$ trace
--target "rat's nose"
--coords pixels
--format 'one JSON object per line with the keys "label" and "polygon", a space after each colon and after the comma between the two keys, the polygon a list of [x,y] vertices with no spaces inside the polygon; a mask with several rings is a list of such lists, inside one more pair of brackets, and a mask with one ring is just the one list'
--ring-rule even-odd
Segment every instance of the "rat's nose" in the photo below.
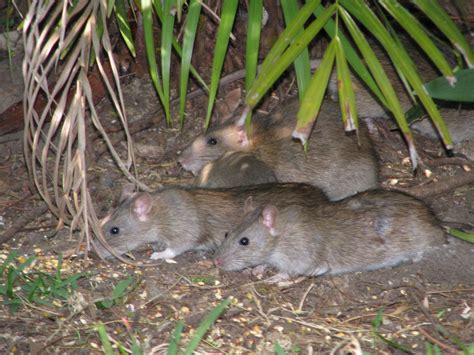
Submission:
{"label": "rat's nose", "polygon": [[220,258],[214,258],[214,260],[213,261],[215,266],[219,267],[223,265],[223,260]]}
{"label": "rat's nose", "polygon": [[178,165],[185,170],[189,170],[189,159],[182,155],[182,153],[181,153],[178,158],[177,161],[178,161]]}

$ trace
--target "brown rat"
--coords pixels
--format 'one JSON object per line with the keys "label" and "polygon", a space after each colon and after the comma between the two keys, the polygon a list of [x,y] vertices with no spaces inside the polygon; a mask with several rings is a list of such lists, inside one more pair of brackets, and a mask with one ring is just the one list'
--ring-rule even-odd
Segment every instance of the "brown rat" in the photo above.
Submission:
{"label": "brown rat", "polygon": [[275,175],[268,165],[256,158],[253,154],[244,152],[228,152],[216,160],[207,164],[200,172],[193,183],[197,186],[212,188],[220,188],[238,186],[245,186],[277,182]]}
{"label": "brown rat", "polygon": [[308,153],[305,153],[300,142],[290,140],[299,104],[297,99],[292,99],[282,105],[282,110],[267,116],[256,114],[252,121],[250,134],[246,135],[243,128],[231,122],[209,130],[205,135],[198,136],[190,146],[183,151],[179,161],[184,168],[196,174],[209,162],[217,159],[228,151],[240,151],[252,153],[273,171],[278,181],[285,182],[305,182],[321,188],[331,200],[337,200],[377,186],[378,177],[376,173],[378,169],[376,155],[365,126],[361,124],[358,135],[345,135],[341,124],[339,104],[329,101],[324,102],[309,143]]}
{"label": "brown rat", "polygon": [[[122,192],[121,203],[115,211],[103,220],[102,225],[106,241],[120,254],[130,251],[148,243],[155,243],[165,247],[164,251],[154,254],[153,259],[166,258],[172,258],[188,250],[211,250],[216,248],[224,238],[225,233],[233,229],[241,220],[245,200],[251,195],[257,206],[271,204],[282,207],[288,203],[295,203],[309,206],[327,201],[327,197],[316,187],[304,184],[264,184],[262,185],[221,189],[208,189],[177,186],[163,188],[153,193],[133,192],[133,186],[127,185]],[[99,251],[107,257],[112,255],[102,247]]]}
{"label": "brown rat", "polygon": [[404,261],[418,259],[424,251],[431,247],[444,244],[445,236],[434,215],[421,201],[403,193],[379,190],[370,190],[338,202],[306,206],[288,203],[284,208],[269,205],[251,210],[244,218],[242,223],[228,235],[215,254],[215,264],[224,270],[235,271],[248,267],[260,265],[270,265],[278,269],[280,273],[273,280],[278,280],[291,275],[303,275],[312,276],[369,270],[396,265]]}

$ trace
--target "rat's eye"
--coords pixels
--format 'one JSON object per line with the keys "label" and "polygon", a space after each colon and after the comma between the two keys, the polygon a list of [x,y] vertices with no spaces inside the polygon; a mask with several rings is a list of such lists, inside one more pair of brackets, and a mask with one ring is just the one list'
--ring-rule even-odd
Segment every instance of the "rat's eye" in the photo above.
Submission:
{"label": "rat's eye", "polygon": [[113,226],[115,227],[111,227],[110,229],[110,233],[113,235],[115,235],[119,234],[120,230],[119,227]]}
{"label": "rat's eye", "polygon": [[217,144],[217,140],[215,138],[211,137],[209,139],[208,137],[207,144],[210,145],[215,145]]}
{"label": "rat's eye", "polygon": [[249,239],[246,237],[244,237],[239,240],[239,244],[243,246],[247,246],[249,243]]}
{"label": "rat's eye", "polygon": [[225,238],[226,240],[229,234],[229,232],[226,232],[225,234]]}

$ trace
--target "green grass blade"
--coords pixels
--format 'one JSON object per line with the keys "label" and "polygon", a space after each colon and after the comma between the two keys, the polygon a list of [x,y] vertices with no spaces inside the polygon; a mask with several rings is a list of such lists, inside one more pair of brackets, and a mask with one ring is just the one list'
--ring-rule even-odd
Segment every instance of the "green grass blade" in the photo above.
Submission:
{"label": "green grass blade", "polygon": [[373,334],[389,346],[407,353],[411,354],[414,352],[409,349],[398,343],[387,338],[380,334],[380,326],[382,325],[383,319],[383,315],[384,309],[382,308],[378,311],[376,316],[372,322],[372,328]]}
{"label": "green grass blade", "polygon": [[[369,72],[350,43],[341,31],[338,31],[338,35],[341,41],[344,51],[347,60],[359,77],[367,86],[378,99],[382,105],[387,106],[385,99],[383,95]],[[336,34],[336,27],[334,19],[329,19],[327,23],[325,24],[324,29],[328,35],[332,38],[334,38]],[[320,16],[325,9],[322,5],[319,5],[314,12],[316,16]]]}
{"label": "green grass blade", "polygon": [[[359,28],[353,19],[346,10],[341,8],[340,11],[341,16],[353,39],[363,56],[367,64],[367,65],[378,85],[385,97],[389,108],[392,112],[403,133],[409,133],[409,128],[404,116],[403,111],[397,96],[380,62],[373,51],[361,30]],[[365,24],[362,20],[361,22]]]}
{"label": "green grass blade", "polygon": [[305,145],[310,134],[314,123],[317,117],[332,70],[335,56],[335,40],[333,40],[326,50],[320,64],[313,77],[310,83],[306,94],[301,103],[301,107],[297,115],[297,125],[293,133],[293,137],[301,140],[302,144]]}
{"label": "green grass blade", "polygon": [[104,352],[104,354],[109,355],[113,355],[114,353],[113,349],[107,334],[103,323],[99,322],[96,327],[98,333],[101,340]]}
{"label": "green grass blade", "polygon": [[193,50],[196,35],[196,31],[201,11],[201,4],[199,0],[192,0],[189,6],[186,21],[183,40],[183,46],[181,56],[180,86],[180,108],[179,115],[181,128],[184,123],[184,115],[188,82]]}
{"label": "green grass blade", "polygon": [[[198,82],[205,91],[208,93],[209,89],[203,78],[202,78],[193,66],[191,64],[191,68],[190,71],[193,76]],[[161,8],[161,4],[158,0],[154,2],[155,6],[155,10],[157,15],[161,22],[163,21],[163,12]],[[182,51],[181,47],[177,41],[176,40],[174,36],[173,36],[172,40],[172,44],[173,48],[180,57],[182,56]]]}
{"label": "green grass blade", "polygon": [[[416,67],[404,48],[395,41],[393,39],[373,12],[362,0],[340,0],[341,4],[369,30],[377,39],[387,51],[395,66],[403,73],[425,108],[432,119],[440,134],[447,149],[452,149],[452,141],[446,126],[436,106],[431,98],[423,88],[423,84],[416,70]],[[415,169],[416,167],[416,157],[412,156],[417,152],[413,150],[415,146],[411,146],[412,138],[411,134],[407,135],[404,130],[408,127],[405,118],[401,119],[397,119],[397,124],[403,122],[403,126],[400,126],[409,145],[410,153]],[[387,100],[391,100],[385,93]]]}
{"label": "green grass blade", "polygon": [[256,77],[258,62],[258,57],[259,51],[262,20],[263,4],[263,0],[254,0],[249,3],[249,9],[247,29],[247,35],[245,65],[246,71],[245,87],[248,92]]}
{"label": "green grass blade", "polygon": [[284,355],[286,354],[284,350],[281,345],[277,342],[277,344],[276,342],[274,346],[275,348],[275,353],[278,355]]}
{"label": "green grass blade", "polygon": [[56,281],[61,282],[62,278],[61,276],[62,270],[63,258],[62,254],[59,254],[58,258],[58,262],[56,271],[55,273]]}
{"label": "green grass blade", "polygon": [[15,298],[14,287],[14,283],[18,275],[17,271],[12,267],[8,269],[6,281],[6,295],[10,298]]}
{"label": "green grass blade", "polygon": [[138,342],[136,337],[132,334],[130,335],[131,339],[131,347],[132,355],[143,355],[144,353],[143,349],[140,346],[139,342]]}
{"label": "green grass blade", "polygon": [[448,234],[463,240],[470,243],[474,244],[474,234],[463,231],[459,229],[453,228],[448,228],[447,230]]}
{"label": "green grass blade", "polygon": [[[299,56],[295,60],[294,64],[297,82],[299,96],[301,101],[302,97],[303,98],[311,78],[310,63],[309,53],[306,47]],[[281,4],[283,11],[285,23],[288,24],[295,18],[298,12],[298,6],[296,1],[290,0],[282,0]],[[302,33],[302,28],[297,34],[297,35]]]}
{"label": "green grass blade", "polygon": [[447,81],[445,77],[439,77],[423,85],[431,97],[442,100],[461,102],[474,102],[474,69],[464,69],[456,71],[454,75],[456,78],[456,84],[453,86]]}
{"label": "green grass blade", "polygon": [[215,321],[229,304],[230,304],[231,300],[230,298],[227,298],[214,308],[204,321],[203,320],[196,330],[194,337],[192,338],[185,351],[184,355],[191,355],[196,348],[199,344],[202,338],[206,333]]}
{"label": "green grass blade", "polygon": [[41,278],[36,278],[35,280],[28,285],[28,289],[25,288],[26,293],[26,299],[30,302],[32,302],[35,297],[35,293],[43,282]]}
{"label": "green grass blade", "polygon": [[345,56],[344,48],[338,35],[334,39],[336,46],[336,59],[337,75],[339,98],[343,122],[346,131],[351,131],[358,128],[358,120],[355,96],[352,86],[349,68]]}
{"label": "green grass blade", "polygon": [[376,316],[372,321],[371,323],[373,332],[379,332],[380,326],[382,325],[384,308],[382,306],[377,312]]}
{"label": "green grass blade", "polygon": [[171,336],[169,342],[169,346],[167,351],[167,355],[174,355],[178,354],[178,348],[179,344],[182,334],[182,332],[184,328],[184,323],[182,320],[178,320],[175,330],[175,331]]}
{"label": "green grass blade", "polygon": [[163,5],[163,13],[161,35],[161,71],[163,82],[163,91],[165,103],[163,104],[168,106],[168,110],[169,112],[170,98],[170,76],[171,54],[172,41],[173,37],[174,20],[175,18],[171,11],[171,8],[175,1],[176,0],[164,0]]}
{"label": "green grass blade", "polygon": [[311,15],[317,6],[320,5],[320,0],[314,0],[312,1],[307,1],[306,3],[300,10],[291,23],[287,25],[284,31],[279,35],[277,40],[274,44],[269,52],[266,56],[261,66],[261,71],[265,72],[271,69],[277,60],[293,40],[296,34],[303,28],[305,23]]}
{"label": "green grass blade", "polygon": [[77,273],[70,276],[63,280],[57,280],[61,282],[56,282],[56,287],[60,288],[63,287],[67,287],[69,286],[74,289],[75,288],[77,287],[77,280],[83,277],[87,276],[87,273]]}
{"label": "green grass blade", "polygon": [[178,22],[181,23],[183,8],[183,0],[176,0],[176,10]]}
{"label": "green grass blade", "polygon": [[442,355],[442,353],[440,349],[436,344],[434,345],[428,342],[426,342],[425,345],[425,355]]}
{"label": "green grass blade", "polygon": [[113,288],[112,293],[112,298],[115,299],[121,297],[125,294],[125,292],[129,286],[134,280],[133,277],[127,277],[129,278],[119,281],[119,283]]}
{"label": "green grass blade", "polygon": [[435,45],[426,33],[426,30],[413,15],[397,2],[393,0],[379,0],[379,2],[390,14],[405,30],[417,43],[427,55],[427,56],[435,65],[439,69],[443,75],[449,78],[452,78],[454,74],[449,64],[443,54]]}
{"label": "green grass blade", "polygon": [[[107,18],[109,18],[111,14],[114,9],[114,7],[116,3],[116,1],[114,0],[108,0],[107,3]],[[116,0],[118,1],[120,0]]]}
{"label": "green grass blade", "polygon": [[208,127],[210,120],[217,92],[222,69],[230,38],[230,34],[233,26],[238,4],[238,0],[224,0],[222,5],[221,20],[218,30],[213,61],[210,91],[207,111],[205,123],[205,126]]}
{"label": "green grass blade", "polygon": [[413,136],[410,130],[397,96],[387,76],[375,54],[368,43],[364,35],[355,22],[346,10],[342,8],[339,8],[340,14],[353,39],[366,61],[366,63],[379,87],[386,99],[387,108],[392,112],[407,143],[411,159],[413,165],[413,169],[416,169],[417,165],[418,156],[414,145]]}
{"label": "green grass blade", "polygon": [[336,8],[335,3],[324,11],[317,19],[313,21],[303,33],[295,39],[287,50],[282,54],[280,58],[273,63],[272,68],[265,70],[262,68],[254,84],[247,94],[246,103],[249,108],[253,108],[260,100],[267,91],[301,52],[311,41],[317,34],[328,20],[334,13]]}
{"label": "green grass blade", "polygon": [[[141,0],[141,10],[143,19],[144,33],[145,45],[148,62],[150,69],[150,74],[152,81],[160,99],[165,111],[165,115],[167,123],[169,124],[171,120],[170,116],[169,107],[169,101],[167,106],[165,103],[165,99],[157,66],[156,61],[154,41],[153,31],[152,6],[152,0]],[[159,2],[161,0],[155,0]]]}
{"label": "green grass blade", "polygon": [[15,250],[11,250],[13,251],[10,251],[7,257],[4,261],[0,267],[0,275],[3,275],[3,273],[5,269],[17,256],[17,251]]}
{"label": "green grass blade", "polygon": [[124,0],[115,0],[115,14],[119,29],[121,35],[126,45],[133,57],[136,57],[136,51],[134,46],[133,37],[131,30],[129,25],[127,12],[125,6]]}
{"label": "green grass blade", "polygon": [[445,10],[439,5],[438,1],[428,0],[413,0],[412,2],[428,17],[449,40],[453,44],[456,49],[458,49],[463,56],[467,64],[470,68],[474,68],[474,53],[471,47]]}

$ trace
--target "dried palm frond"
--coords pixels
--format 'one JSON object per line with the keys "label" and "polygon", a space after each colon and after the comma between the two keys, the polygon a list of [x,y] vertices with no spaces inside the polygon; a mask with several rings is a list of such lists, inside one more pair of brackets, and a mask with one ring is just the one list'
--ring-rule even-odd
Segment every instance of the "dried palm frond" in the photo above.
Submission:
{"label": "dried palm frond", "polygon": [[[98,221],[87,186],[86,144],[87,140],[86,121],[90,117],[94,126],[102,136],[117,164],[128,179],[147,189],[137,181],[133,173],[134,157],[120,85],[118,71],[113,58],[109,34],[107,30],[107,1],[49,2],[34,0],[31,4],[24,23],[24,32],[25,56],[23,66],[23,72],[25,84],[24,101],[25,122],[24,139],[24,154],[31,180],[50,210],[59,220],[59,226],[65,223],[71,226],[71,230],[80,229],[80,244],[85,240],[89,251],[91,243],[91,230],[99,237]],[[120,158],[103,128],[93,104],[92,90],[88,78],[91,62],[96,65],[106,86],[125,133],[127,144],[127,157],[125,162]],[[104,67],[104,57],[108,60],[112,72],[111,81],[106,74]],[[43,99],[47,103],[41,111],[34,104]]]}

